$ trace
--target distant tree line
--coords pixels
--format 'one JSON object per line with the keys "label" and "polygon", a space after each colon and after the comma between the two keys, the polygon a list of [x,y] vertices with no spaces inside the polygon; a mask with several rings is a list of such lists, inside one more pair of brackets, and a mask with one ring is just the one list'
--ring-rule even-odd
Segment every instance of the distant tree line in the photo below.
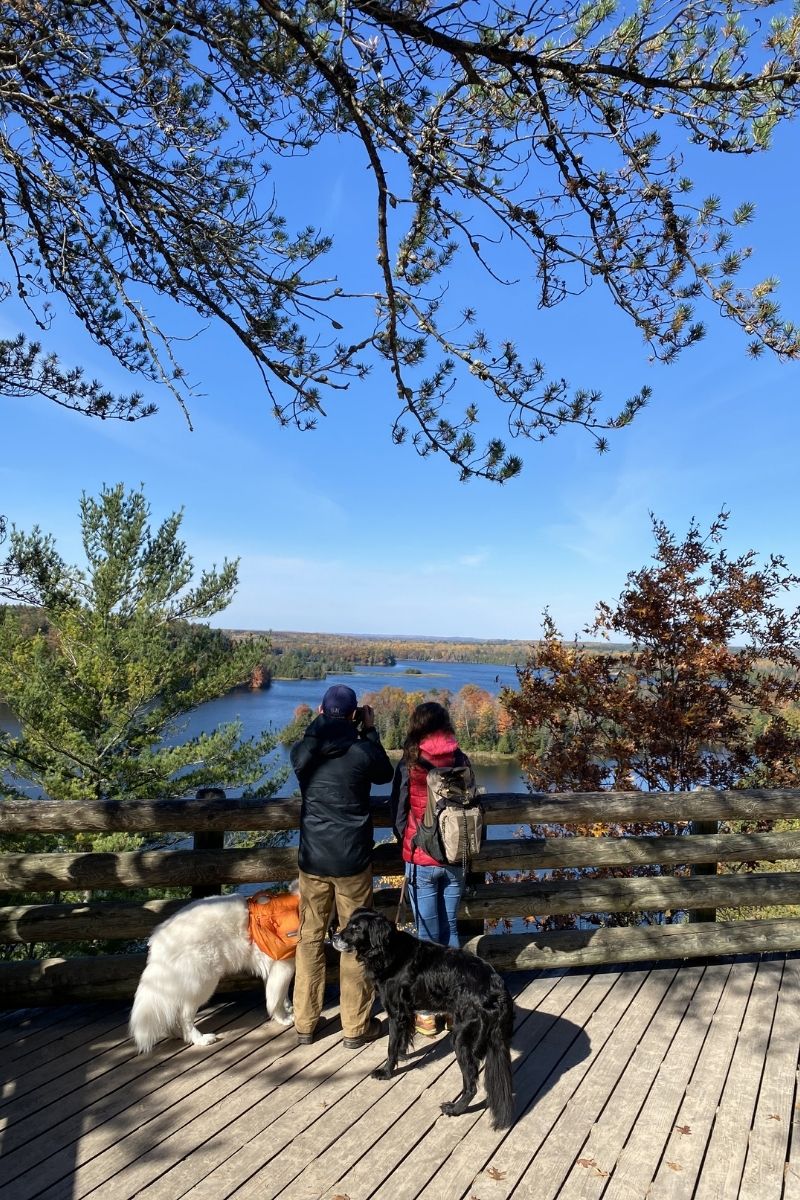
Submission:
{"label": "distant tree line", "polygon": [[0,621],[13,617],[16,621],[21,636],[33,637],[37,634],[48,635],[50,628],[46,612],[42,609],[33,605],[9,604],[0,604]]}
{"label": "distant tree line", "polygon": [[[356,637],[334,634],[269,631],[274,658],[271,662],[275,675],[287,678],[322,678],[311,674],[297,676],[289,675],[284,668],[290,655],[299,654],[304,660],[328,663],[330,673],[351,669],[355,665],[393,666],[398,662],[409,661],[471,663],[513,666],[524,665],[535,641],[499,639],[484,640],[389,638]],[[587,651],[601,655],[626,652],[627,646],[600,641],[580,643]],[[229,634],[234,640],[255,635],[245,631],[229,630]],[[277,660],[281,656],[281,670],[277,669]]]}
{"label": "distant tree line", "polygon": [[271,673],[273,678],[322,680],[329,674],[350,673],[356,665],[378,665],[395,666],[395,656],[383,647],[369,645],[362,647],[354,646],[350,653],[335,649],[325,650],[316,648],[313,644],[285,646],[272,639],[271,652],[265,660],[264,665]]}
{"label": "distant tree line", "polygon": [[[498,697],[473,684],[465,684],[455,695],[448,689],[433,689],[408,692],[401,688],[389,685],[377,691],[363,694],[363,702],[374,708],[377,727],[386,750],[397,750],[403,747],[413,709],[426,700],[436,700],[449,709],[459,744],[467,752],[486,752],[513,755],[517,748],[517,740],[510,716]],[[303,704],[296,708],[292,720],[281,733],[281,741],[288,746],[300,738],[314,714],[310,706]]]}

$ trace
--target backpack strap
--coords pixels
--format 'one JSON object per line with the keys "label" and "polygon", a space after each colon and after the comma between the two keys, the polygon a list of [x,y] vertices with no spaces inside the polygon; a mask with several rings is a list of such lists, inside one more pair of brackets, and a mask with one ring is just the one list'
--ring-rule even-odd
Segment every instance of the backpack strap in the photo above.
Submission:
{"label": "backpack strap", "polygon": [[407,875],[404,871],[397,910],[395,916],[394,923],[397,928],[401,928],[401,914],[406,898],[406,894],[408,879]]}
{"label": "backpack strap", "polygon": [[454,754],[454,760],[451,766],[446,767],[437,765],[432,763],[420,754],[417,759],[415,764],[427,771],[432,770],[449,770],[453,768],[469,764],[469,760],[460,747],[456,747]]}

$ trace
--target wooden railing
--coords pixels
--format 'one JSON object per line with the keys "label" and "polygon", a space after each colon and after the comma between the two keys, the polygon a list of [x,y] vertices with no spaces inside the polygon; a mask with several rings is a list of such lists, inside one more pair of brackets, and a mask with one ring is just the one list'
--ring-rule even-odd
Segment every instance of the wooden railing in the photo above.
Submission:
{"label": "wooden railing", "polygon": [[[471,920],[602,912],[694,912],[705,921],[472,937],[466,946],[505,970],[800,949],[800,918],[714,922],[718,907],[800,905],[800,871],[725,874],[707,873],[709,863],[800,860],[800,831],[738,834],[718,831],[719,821],[800,819],[800,790],[671,793],[494,794],[485,797],[488,824],[519,826],[574,823],[631,825],[659,820],[684,828],[684,832],[662,837],[603,837],[489,838],[474,863],[474,871],[538,871],[556,868],[609,867],[631,868],[647,864],[700,866],[704,874],[534,880],[482,883],[466,891],[461,914]],[[125,853],[0,853],[0,894],[186,887],[205,894],[223,885],[291,880],[296,873],[296,848],[220,848],[224,831],[282,831],[298,829],[299,799],[267,802],[231,797],[211,788],[196,799],[57,803],[49,800],[7,800],[0,802],[0,835],[82,832],[194,833],[196,848]],[[157,922],[189,900],[93,901],[82,903],[41,903],[0,907],[0,944],[145,938]],[[144,962],[144,953],[0,962],[0,1007],[131,995]],[[398,875],[403,867],[392,838],[374,848],[375,875]],[[376,905],[390,912],[398,905],[397,888],[376,891]],[[390,826],[386,803],[374,803],[374,819],[378,832]]]}

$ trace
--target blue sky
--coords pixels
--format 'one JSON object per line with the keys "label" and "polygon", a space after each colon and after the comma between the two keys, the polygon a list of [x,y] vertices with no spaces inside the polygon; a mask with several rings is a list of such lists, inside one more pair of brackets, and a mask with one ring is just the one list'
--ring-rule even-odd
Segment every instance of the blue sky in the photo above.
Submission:
{"label": "blue sky", "polygon": [[[628,429],[612,435],[610,453],[600,457],[586,433],[568,429],[544,444],[519,444],[526,464],[522,476],[502,487],[475,480],[463,485],[442,456],[420,460],[411,447],[393,447],[389,433],[397,406],[387,377],[376,373],[327,405],[329,415],[314,432],[278,427],[253,365],[225,333],[184,322],[195,335],[179,353],[205,395],[191,402],[193,434],[170,395],[144,389],[160,406],[159,415],[134,425],[93,422],[43,402],[0,400],[0,511],[25,530],[36,523],[56,536],[64,556],[78,558],[77,510],[80,491],[96,493],[103,483],[144,484],[156,520],[183,505],[185,538],[199,568],[239,555],[240,585],[235,602],[215,623],[236,627],[380,634],[536,638],[546,605],[567,637],[584,628],[597,601],[616,597],[628,571],[643,566],[651,554],[650,510],[680,534],[693,516],[707,525],[724,504],[731,510],[727,549],[782,553],[800,574],[800,523],[797,519],[800,365],[747,359],[744,335],[706,309],[708,338],[670,367],[651,366],[640,338],[599,290],[569,301],[553,313],[540,313],[520,263],[521,283],[514,289],[492,289],[464,269],[453,276],[467,303],[477,287],[499,329],[512,328],[522,348],[577,385],[600,387],[613,406],[649,382],[654,398]],[[769,155],[733,162],[715,159],[700,180],[700,193],[717,190],[730,205],[752,198],[759,207],[748,238],[756,248],[751,280],[777,273],[786,315],[800,322],[800,255],[796,233],[796,170],[800,137],[797,129],[783,132]],[[374,254],[369,185],[364,168],[335,154],[296,165],[296,176],[277,201],[299,227],[305,220],[337,232],[336,262]],[[66,311],[60,311],[47,345],[121,392],[137,385],[85,337]],[[0,333],[34,332],[8,302],[0,310]],[[488,399],[480,404],[487,435],[492,417]]]}

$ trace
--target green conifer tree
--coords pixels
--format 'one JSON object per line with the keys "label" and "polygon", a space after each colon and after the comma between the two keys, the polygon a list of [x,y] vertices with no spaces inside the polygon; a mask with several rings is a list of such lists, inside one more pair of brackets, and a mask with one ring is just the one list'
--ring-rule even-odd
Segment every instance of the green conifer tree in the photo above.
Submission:
{"label": "green conifer tree", "polygon": [[4,576],[14,582],[13,597],[41,607],[47,623],[31,636],[11,605],[0,613],[0,694],[21,727],[18,734],[0,733],[0,766],[5,773],[62,800],[186,795],[201,786],[244,787],[271,795],[280,781],[266,772],[265,761],[276,743],[272,734],[243,740],[238,722],[185,739],[180,722],[189,711],[246,680],[269,649],[263,639],[233,641],[203,622],[229,605],[237,583],[236,560],[205,571],[193,585],[193,561],[179,536],[182,513],[171,513],[154,532],[149,526],[150,508],[142,492],[119,486],[104,488],[97,499],[82,496],[80,513],[85,565],[72,567],[61,558],[52,539],[37,527],[27,534],[12,527]]}

